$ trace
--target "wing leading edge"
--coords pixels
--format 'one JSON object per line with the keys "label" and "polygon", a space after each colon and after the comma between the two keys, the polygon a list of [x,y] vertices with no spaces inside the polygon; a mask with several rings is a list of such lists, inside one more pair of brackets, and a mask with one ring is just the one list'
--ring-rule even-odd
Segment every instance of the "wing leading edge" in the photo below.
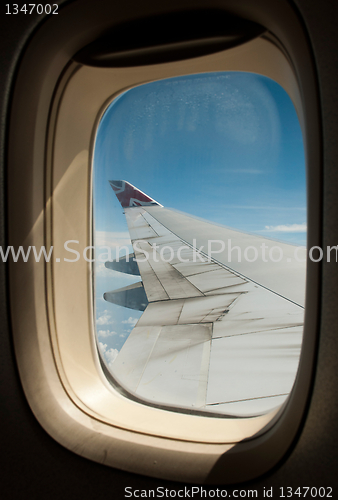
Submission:
{"label": "wing leading edge", "polygon": [[[198,238],[191,240],[189,230],[183,239],[178,223],[176,233],[163,222],[171,211],[174,221],[185,217],[163,207],[142,193],[133,186],[133,198],[140,198],[140,205],[128,203],[128,196],[118,193],[123,202],[130,235],[147,302],[142,315],[115,360],[113,374],[122,386],[139,397],[149,401],[167,405],[237,416],[259,415],[276,408],[285,401],[292,388],[298,367],[303,327],[303,307],[279,292],[259,283],[218,259],[207,256],[197,244]],[[195,225],[189,224],[190,232],[198,236],[200,221],[191,218]],[[124,182],[125,190],[130,193],[129,184],[125,181],[109,181],[113,188]],[[208,224],[215,237],[220,235],[220,227]],[[105,299],[117,303],[113,296],[109,297]]]}

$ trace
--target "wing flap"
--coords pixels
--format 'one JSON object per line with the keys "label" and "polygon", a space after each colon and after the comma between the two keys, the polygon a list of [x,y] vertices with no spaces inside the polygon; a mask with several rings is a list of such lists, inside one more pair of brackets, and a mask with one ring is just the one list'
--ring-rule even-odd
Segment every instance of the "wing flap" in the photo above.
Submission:
{"label": "wing flap", "polygon": [[[262,399],[288,395],[293,384],[298,365],[302,336],[302,327],[293,327],[291,328],[283,328],[256,333],[239,335],[213,339],[210,363],[208,391],[206,405],[212,405],[214,410],[217,410],[217,405],[226,403],[250,401],[255,402]],[[226,385],[218,383],[222,379],[227,381]]]}
{"label": "wing flap", "polygon": [[[177,325],[157,327],[135,327],[129,337],[131,341],[124,345],[114,364],[119,382],[131,390],[138,396],[153,402],[162,402],[176,406],[204,407],[206,398],[212,329],[210,323],[201,325]],[[141,356],[138,355],[138,347],[141,351]],[[137,356],[137,364],[134,363]],[[162,400],[165,393],[165,401]]]}
{"label": "wing flap", "polygon": [[[158,282],[164,290],[168,298],[172,299],[195,296],[203,294],[192,284],[187,280],[170,264],[164,261],[162,257],[158,253],[153,251],[153,248],[147,241],[139,240],[134,247],[135,254],[139,268],[144,284],[147,295],[150,302],[156,300],[165,300],[164,296],[162,292],[157,295],[157,289],[160,290],[158,285],[156,285],[156,293],[153,284],[156,278]],[[151,283],[147,281],[151,275]]]}
{"label": "wing flap", "polygon": [[233,294],[219,295],[207,297],[200,297],[184,299],[179,299],[167,301],[161,301],[150,303],[137,323],[138,326],[166,325],[185,324],[193,324],[217,321],[222,316],[228,312],[230,307],[241,294],[235,293]]}

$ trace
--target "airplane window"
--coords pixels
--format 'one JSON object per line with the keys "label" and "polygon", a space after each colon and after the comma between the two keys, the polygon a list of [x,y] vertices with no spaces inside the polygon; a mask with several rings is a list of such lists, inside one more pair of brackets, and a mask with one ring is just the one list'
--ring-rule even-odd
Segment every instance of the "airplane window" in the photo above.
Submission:
{"label": "airplane window", "polygon": [[268,413],[285,402],[292,388],[297,371],[302,341],[305,287],[306,198],[304,149],[300,125],[291,99],[278,83],[259,74],[240,72],[218,72],[171,78],[144,84],[123,92],[107,107],[98,126],[93,159],[93,184],[94,306],[97,344],[103,367],[111,383],[119,387],[131,396],[147,403],[210,415],[244,417]]}

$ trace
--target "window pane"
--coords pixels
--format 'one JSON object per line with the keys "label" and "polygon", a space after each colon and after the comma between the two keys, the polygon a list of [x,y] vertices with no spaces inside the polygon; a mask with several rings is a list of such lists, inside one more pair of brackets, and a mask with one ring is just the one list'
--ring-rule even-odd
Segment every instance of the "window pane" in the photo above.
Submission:
{"label": "window pane", "polygon": [[306,199],[304,151],[300,127],[294,107],[287,93],[274,81],[256,74],[233,72],[221,72],[186,76],[148,83],[122,93],[107,109],[98,127],[94,155],[93,190],[94,242],[96,249],[94,269],[96,328],[98,347],[111,380],[135,397],[150,403],[216,414],[243,416],[262,414],[277,407],[285,401],[292,387],[297,369],[301,345],[305,288],[305,250],[306,232]]}

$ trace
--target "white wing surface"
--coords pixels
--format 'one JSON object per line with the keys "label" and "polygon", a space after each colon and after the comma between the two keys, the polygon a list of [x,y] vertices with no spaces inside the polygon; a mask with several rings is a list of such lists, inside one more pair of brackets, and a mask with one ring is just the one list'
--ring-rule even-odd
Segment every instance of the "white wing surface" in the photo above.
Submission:
{"label": "white wing surface", "polygon": [[[294,259],[294,246],[278,243],[284,254],[283,263],[267,261],[266,255],[251,263],[244,258],[245,247],[265,244],[270,248],[277,244],[273,241],[214,225],[165,208],[150,198],[142,203],[137,204],[136,188],[132,187],[133,206],[128,205],[128,199],[123,202],[131,239],[146,297],[143,314],[129,336],[113,364],[113,375],[123,387],[140,398],[159,404],[237,416],[259,415],[277,407],[285,401],[293,386],[299,361],[303,327],[303,298],[305,287],[305,267]],[[236,245],[243,253],[240,260],[238,250],[232,250]],[[231,243],[231,261],[229,262],[229,238]]]}

